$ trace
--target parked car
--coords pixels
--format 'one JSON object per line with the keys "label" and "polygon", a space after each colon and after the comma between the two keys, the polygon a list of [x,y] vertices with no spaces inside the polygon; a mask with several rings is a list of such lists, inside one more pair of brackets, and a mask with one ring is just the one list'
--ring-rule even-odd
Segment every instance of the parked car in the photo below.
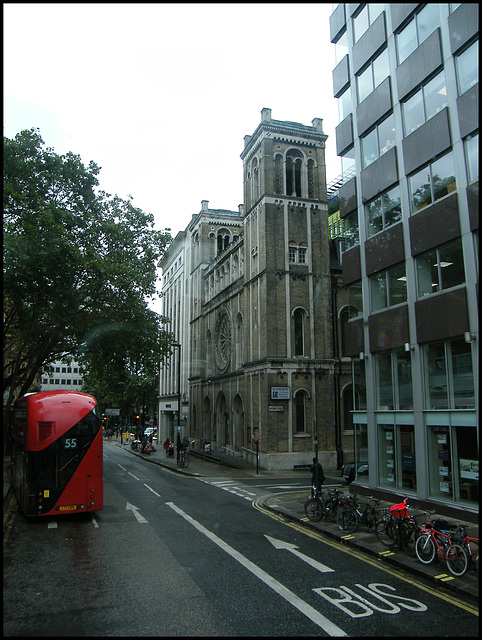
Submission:
{"label": "parked car", "polygon": [[155,428],[149,427],[144,430],[144,435],[148,437],[153,436],[153,440],[157,440],[157,429]]}
{"label": "parked car", "polygon": [[[347,483],[351,483],[355,478],[355,462],[351,462],[345,464],[343,468],[343,477]],[[358,479],[368,479],[368,465],[365,461],[365,463],[358,463],[356,475]]]}

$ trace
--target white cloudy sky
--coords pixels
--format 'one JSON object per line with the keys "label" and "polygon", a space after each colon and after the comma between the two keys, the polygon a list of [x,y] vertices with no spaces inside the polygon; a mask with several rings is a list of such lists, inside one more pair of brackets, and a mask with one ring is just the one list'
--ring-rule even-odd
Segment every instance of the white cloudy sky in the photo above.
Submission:
{"label": "white cloudy sky", "polygon": [[209,200],[209,207],[236,210],[242,201],[242,153],[244,136],[253,133],[261,118],[261,108],[271,108],[273,119],[295,121],[309,126],[314,117],[322,118],[327,140],[327,181],[341,173],[340,159],[336,157],[335,128],[338,123],[337,108],[332,89],[334,46],[330,43],[329,26],[332,3],[153,3],[86,3],[55,4],[4,3],[4,135],[10,138],[23,129],[38,127],[45,143],[59,153],[70,151],[80,155],[85,164],[92,160],[102,167],[99,178],[101,189],[121,197],[133,196],[135,205],[155,216],[157,229],[170,228],[173,236],[188,225],[192,215],[199,212],[202,200]]}

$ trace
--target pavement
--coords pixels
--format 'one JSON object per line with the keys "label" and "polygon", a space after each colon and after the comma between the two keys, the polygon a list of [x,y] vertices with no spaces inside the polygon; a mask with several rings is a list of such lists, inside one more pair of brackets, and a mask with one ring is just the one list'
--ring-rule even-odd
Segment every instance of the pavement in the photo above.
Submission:
{"label": "pavement", "polygon": [[[275,494],[268,494],[259,501],[259,505],[283,518],[287,521],[296,523],[329,538],[398,569],[404,575],[414,575],[436,585],[441,589],[457,594],[462,598],[479,603],[479,585],[478,574],[473,568],[469,568],[465,575],[459,578],[452,576],[445,565],[435,563],[424,565],[401,550],[384,547],[373,534],[364,525],[360,525],[357,531],[348,535],[340,531],[336,523],[309,521],[305,515],[304,504],[310,494],[310,475],[308,470],[292,471],[270,471],[253,467],[239,458],[229,462],[206,454],[191,453],[189,467],[180,469],[177,465],[176,457],[172,458],[167,457],[161,444],[153,454],[143,454],[133,451],[129,444],[121,445],[119,440],[105,440],[106,446],[118,446],[150,463],[169,469],[174,472],[195,477],[221,477],[240,480],[257,477],[279,479],[299,473],[301,477],[306,477],[307,488],[303,490],[286,491]],[[340,470],[324,470],[328,477],[323,486],[330,485],[341,487],[348,495],[349,487],[343,478]],[[451,518],[441,513],[435,513],[430,518],[442,517],[452,523],[463,523],[467,525],[469,535],[478,538],[478,523]],[[10,486],[7,473],[9,460],[4,459],[4,502]],[[415,515],[424,513],[410,507],[409,513]],[[379,505],[389,507],[391,503],[381,501]],[[417,521],[423,522],[422,515]]]}

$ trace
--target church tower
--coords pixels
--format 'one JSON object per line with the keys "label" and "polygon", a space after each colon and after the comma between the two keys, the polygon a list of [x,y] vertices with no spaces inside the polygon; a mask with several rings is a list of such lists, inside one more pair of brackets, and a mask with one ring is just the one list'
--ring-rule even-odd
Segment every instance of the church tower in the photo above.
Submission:
{"label": "church tower", "polygon": [[329,468],[336,467],[334,424],[334,371],[328,219],[326,192],[325,145],[327,137],[323,132],[321,119],[314,118],[311,126],[272,119],[270,108],[261,110],[261,121],[253,134],[245,137],[242,155],[244,182],[244,241],[245,263],[244,307],[244,369],[251,402],[246,408],[245,422],[259,431],[259,451],[266,468],[291,468],[295,465],[310,463],[313,450],[318,447],[321,462]]}

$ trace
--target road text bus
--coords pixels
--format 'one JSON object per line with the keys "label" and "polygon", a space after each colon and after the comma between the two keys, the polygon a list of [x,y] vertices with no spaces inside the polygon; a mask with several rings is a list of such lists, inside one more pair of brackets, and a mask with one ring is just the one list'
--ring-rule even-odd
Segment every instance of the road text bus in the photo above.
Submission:
{"label": "road text bus", "polygon": [[57,515],[101,510],[103,506],[103,443],[100,414],[94,397],[82,392],[54,390],[24,395],[15,402],[12,429],[12,484],[24,514],[28,516]]}

